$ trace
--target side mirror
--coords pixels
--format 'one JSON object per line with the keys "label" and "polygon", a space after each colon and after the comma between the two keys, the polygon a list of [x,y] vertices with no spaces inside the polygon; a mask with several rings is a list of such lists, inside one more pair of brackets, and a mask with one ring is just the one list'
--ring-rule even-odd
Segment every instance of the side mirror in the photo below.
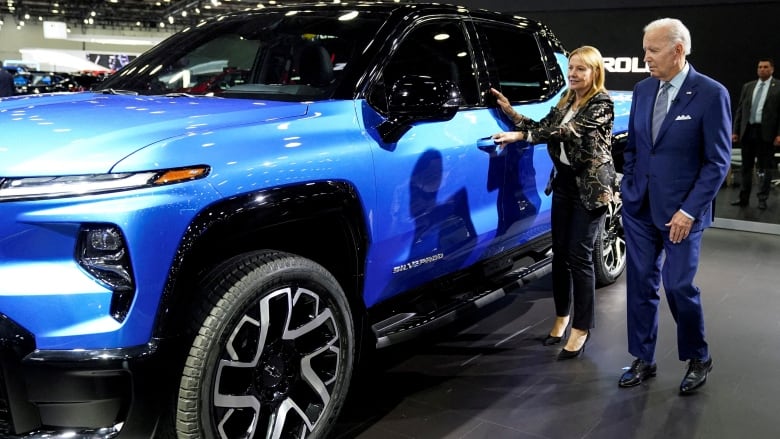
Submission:
{"label": "side mirror", "polygon": [[453,82],[446,80],[436,80],[427,76],[407,75],[402,77],[393,84],[388,101],[388,118],[378,126],[378,130],[383,140],[389,143],[396,143],[411,127],[412,123],[424,121],[445,121],[453,118],[464,101],[458,87]]}

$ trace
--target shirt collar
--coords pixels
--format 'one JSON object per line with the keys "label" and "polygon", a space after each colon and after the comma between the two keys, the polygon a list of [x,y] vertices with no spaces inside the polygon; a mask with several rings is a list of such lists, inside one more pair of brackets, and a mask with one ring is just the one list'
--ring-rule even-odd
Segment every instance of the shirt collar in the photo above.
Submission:
{"label": "shirt collar", "polygon": [[682,70],[669,81],[672,86],[675,90],[680,90],[680,89],[688,74],[690,69],[690,65],[686,61]]}

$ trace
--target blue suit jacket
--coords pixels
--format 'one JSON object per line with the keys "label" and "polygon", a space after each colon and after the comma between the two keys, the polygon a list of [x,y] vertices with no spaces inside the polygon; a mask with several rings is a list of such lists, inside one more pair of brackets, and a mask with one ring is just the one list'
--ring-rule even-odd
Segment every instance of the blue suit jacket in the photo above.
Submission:
{"label": "blue suit jacket", "polygon": [[714,212],[713,202],[730,166],[731,142],[731,114],[729,93],[721,84],[704,75],[697,73],[691,65],[688,74],[668,112],[654,145],[651,138],[651,124],[654,102],[661,82],[653,77],[640,81],[634,88],[629,122],[628,141],[625,151],[624,177],[621,184],[621,193],[626,213],[634,215],[641,209],[644,198],[648,198],[653,225],[661,230],[669,229],[664,225],[669,222],[676,211],[681,209],[696,218],[691,231],[699,231],[711,224]]}

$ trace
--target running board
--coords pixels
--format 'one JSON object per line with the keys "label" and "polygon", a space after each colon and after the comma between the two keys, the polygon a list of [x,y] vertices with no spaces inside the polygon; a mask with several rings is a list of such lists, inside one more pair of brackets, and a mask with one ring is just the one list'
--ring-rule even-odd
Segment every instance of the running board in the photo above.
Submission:
{"label": "running board", "polygon": [[513,290],[547,275],[551,272],[551,255],[543,259],[533,264],[515,269],[504,275],[503,280],[507,283],[502,287],[497,289],[476,294],[467,294],[462,297],[454,298],[448,303],[426,313],[408,312],[400,312],[371,326],[376,336],[376,348],[380,349],[411,340],[425,333],[442,327],[452,323],[504,297]]}

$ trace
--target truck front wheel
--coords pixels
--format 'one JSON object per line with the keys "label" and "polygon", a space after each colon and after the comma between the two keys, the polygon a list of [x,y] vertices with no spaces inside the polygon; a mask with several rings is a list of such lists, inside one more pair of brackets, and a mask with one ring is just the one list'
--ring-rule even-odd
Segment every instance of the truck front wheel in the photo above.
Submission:
{"label": "truck front wheel", "polygon": [[310,260],[294,255],[272,251],[264,251],[241,255],[223,263],[201,281],[202,294],[194,297],[209,297],[202,307],[202,315],[195,320],[197,332],[191,345],[179,387],[176,417],[176,429],[179,438],[323,438],[332,427],[345,400],[354,366],[355,342],[352,316],[345,294],[334,277],[321,266]]}

